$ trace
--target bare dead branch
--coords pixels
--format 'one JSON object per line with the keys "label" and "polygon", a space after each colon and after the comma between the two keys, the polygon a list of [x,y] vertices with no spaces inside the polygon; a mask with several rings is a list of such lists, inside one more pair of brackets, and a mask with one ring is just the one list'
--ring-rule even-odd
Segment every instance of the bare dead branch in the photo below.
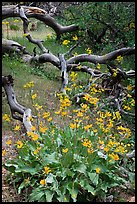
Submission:
{"label": "bare dead branch", "polygon": [[135,47],[131,47],[125,48],[125,47],[111,52],[102,56],[97,55],[81,54],[71,58],[67,60],[67,64],[77,63],[82,62],[90,62],[95,64],[99,63],[102,64],[106,64],[107,62],[115,59],[120,55],[122,56],[135,54]]}
{"label": "bare dead branch", "polygon": [[[22,6],[22,7],[24,10],[25,16],[27,16],[27,18],[35,18],[41,21],[46,25],[47,25],[52,28],[55,32],[57,36],[57,38],[60,38],[60,35],[67,32],[72,32],[78,30],[78,26],[75,25],[63,26],[56,22],[56,20],[49,15],[48,15],[46,11],[37,7]],[[19,13],[16,5],[9,5],[7,6],[2,6],[2,19],[5,19],[11,17],[20,17],[20,15]]]}

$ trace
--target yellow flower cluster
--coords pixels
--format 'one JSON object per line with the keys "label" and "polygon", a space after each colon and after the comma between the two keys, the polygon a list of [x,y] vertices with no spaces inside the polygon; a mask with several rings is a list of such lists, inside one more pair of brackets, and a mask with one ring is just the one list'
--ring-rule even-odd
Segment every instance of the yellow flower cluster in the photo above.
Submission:
{"label": "yellow flower cluster", "polygon": [[46,185],[46,181],[47,180],[43,179],[41,180],[40,181],[41,186],[42,185]]}
{"label": "yellow flower cluster", "polygon": [[135,28],[135,23],[133,22],[132,21],[129,25],[129,27],[130,29]]}
{"label": "yellow flower cluster", "polygon": [[73,82],[74,82],[77,76],[77,73],[73,72],[71,72],[70,77],[72,79],[69,79]]}
{"label": "yellow flower cluster", "polygon": [[118,73],[118,70],[117,69],[113,69],[113,75],[111,76],[116,77]]}
{"label": "yellow flower cluster", "polygon": [[2,156],[5,156],[7,152],[5,151],[7,150],[2,150]]}
{"label": "yellow flower cluster", "polygon": [[83,142],[82,143],[83,146],[90,148],[92,147],[92,145],[91,141],[85,138]]}
{"label": "yellow flower cluster", "polygon": [[96,69],[99,69],[101,68],[101,66],[98,62],[96,67],[98,68]]}
{"label": "yellow flower cluster", "polygon": [[37,147],[35,151],[32,153],[37,154],[38,154],[39,150],[40,152],[41,147]]}
{"label": "yellow flower cluster", "polygon": [[126,138],[129,138],[131,135],[131,130],[128,128],[122,126],[118,126],[117,129],[118,130],[120,135],[122,135]]}
{"label": "yellow flower cluster", "polygon": [[11,140],[7,140],[6,143],[7,145],[11,145],[12,143],[12,141]]}
{"label": "yellow flower cluster", "polygon": [[14,131],[18,131],[20,129],[20,125],[16,125],[14,129]]}
{"label": "yellow flower cluster", "polygon": [[92,51],[90,48],[87,48],[86,51],[89,55],[93,52]]}
{"label": "yellow flower cluster", "polygon": [[26,37],[30,35],[29,33],[25,33],[24,32],[23,37]]}
{"label": "yellow flower cluster", "polygon": [[94,104],[92,105],[96,106],[98,101],[99,101],[99,99],[95,97],[94,98],[89,95],[90,94],[85,94],[85,96],[83,98],[91,104]]}
{"label": "yellow flower cluster", "polygon": [[34,81],[30,81],[30,82],[24,85],[23,88],[30,88],[34,86]]}
{"label": "yellow flower cluster", "polygon": [[37,94],[33,94],[31,97],[33,100],[37,98]]}
{"label": "yellow flower cluster", "polygon": [[9,22],[7,21],[3,21],[2,23],[4,26],[4,24],[8,26],[9,24]]}
{"label": "yellow flower cluster", "polygon": [[90,107],[86,104],[83,104],[82,102],[81,106],[82,110],[81,108],[81,112],[87,112],[89,108]]}
{"label": "yellow flower cluster", "polygon": [[60,107],[59,111],[55,111],[55,114],[59,115],[60,114],[63,116],[65,116],[69,113],[65,110],[70,106],[71,106],[71,102],[67,95],[61,94],[57,94],[58,98],[59,96],[60,102]]}
{"label": "yellow flower cluster", "polygon": [[10,122],[11,120],[8,114],[4,114],[2,118],[4,120],[7,122]]}
{"label": "yellow flower cluster", "polygon": [[76,41],[78,40],[78,39],[77,35],[76,35],[71,38]]}
{"label": "yellow flower cluster", "polygon": [[109,157],[114,160],[116,161],[119,160],[119,156],[116,154],[113,153],[109,154]]}
{"label": "yellow flower cluster", "polygon": [[84,126],[84,130],[87,131],[91,128],[92,128],[92,124],[89,124]]}
{"label": "yellow flower cluster", "polygon": [[68,152],[68,148],[64,149],[62,149],[63,154],[64,153],[67,153]]}
{"label": "yellow flower cluster", "polygon": [[44,173],[47,174],[51,172],[51,169],[47,166],[45,166],[44,169]]}
{"label": "yellow flower cluster", "polygon": [[66,45],[71,42],[69,40],[65,40],[61,43],[64,45]]}
{"label": "yellow flower cluster", "polygon": [[75,123],[70,123],[70,127],[71,129],[75,129],[79,127],[79,124]]}
{"label": "yellow flower cluster", "polygon": [[41,133],[45,133],[48,129],[48,127],[44,126],[43,125],[42,121],[41,121],[39,126],[39,130]]}
{"label": "yellow flower cluster", "polygon": [[17,141],[16,145],[17,143],[17,148],[22,148],[23,144],[21,141]]}
{"label": "yellow flower cluster", "polygon": [[123,59],[123,58],[120,54],[116,59],[116,60],[119,64]]}
{"label": "yellow flower cluster", "polygon": [[43,108],[41,107],[43,106],[41,106],[37,103],[32,106],[35,107],[36,110],[38,111]]}
{"label": "yellow flower cluster", "polygon": [[32,127],[32,131],[28,132],[27,131],[27,135],[32,137],[32,140],[36,141],[37,139],[38,141],[38,134],[34,133],[33,130],[35,131],[35,128]]}
{"label": "yellow flower cluster", "polygon": [[96,172],[98,175],[101,171],[101,169],[100,168],[96,168]]}

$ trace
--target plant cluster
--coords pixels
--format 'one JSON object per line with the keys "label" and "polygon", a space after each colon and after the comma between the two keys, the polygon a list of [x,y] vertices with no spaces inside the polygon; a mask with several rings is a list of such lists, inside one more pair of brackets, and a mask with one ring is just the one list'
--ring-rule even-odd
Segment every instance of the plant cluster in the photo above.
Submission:
{"label": "plant cluster", "polygon": [[[134,149],[134,137],[129,127],[120,124],[122,115],[117,111],[100,110],[100,100],[99,95],[105,90],[101,89],[97,89],[93,83],[90,90],[93,96],[88,94],[84,95],[81,104],[75,107],[70,97],[73,92],[79,87],[77,74],[71,71],[70,78],[71,83],[66,88],[67,94],[58,93],[57,96],[59,98],[60,108],[53,113],[48,111],[41,105],[38,102],[37,94],[32,91],[35,84],[33,81],[26,83],[23,87],[26,91],[30,89],[30,95],[37,119],[29,118],[29,119],[33,124],[31,131],[26,133],[26,140],[19,140],[14,146],[19,153],[15,159],[7,161],[3,166],[11,173],[12,182],[14,182],[18,190],[19,195],[25,189],[30,190],[30,195],[27,195],[29,201],[48,202],[62,202],[91,201],[95,198],[101,201],[105,200],[111,189],[118,187],[125,188],[130,179],[133,186],[134,173],[129,170],[127,163],[131,161],[126,155]],[[59,127],[54,121],[54,113],[63,119],[64,123],[63,127]],[[17,123],[14,129],[15,135],[19,133],[21,126]],[[10,118],[6,113],[3,117],[3,119],[6,123],[10,123]],[[121,169],[121,162],[127,170],[128,174],[125,176]],[[2,155],[6,156],[6,151],[3,149]],[[11,141],[7,141],[6,145],[11,145]]]}

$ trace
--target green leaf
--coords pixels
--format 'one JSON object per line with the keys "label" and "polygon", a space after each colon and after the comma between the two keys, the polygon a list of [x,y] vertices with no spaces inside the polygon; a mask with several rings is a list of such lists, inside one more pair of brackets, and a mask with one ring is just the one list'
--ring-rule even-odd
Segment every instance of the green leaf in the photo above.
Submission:
{"label": "green leaf", "polygon": [[53,152],[53,153],[49,155],[47,154],[45,157],[46,166],[48,164],[56,163],[57,165],[59,162],[56,157],[56,152]]}
{"label": "green leaf", "polygon": [[74,171],[77,171],[81,173],[86,174],[86,171],[87,167],[83,164],[78,165],[80,166],[75,167]]}
{"label": "green leaf", "polygon": [[18,166],[19,165],[15,164],[6,163],[3,165],[5,169],[12,173],[14,173],[16,168],[18,168]]}
{"label": "green leaf", "polygon": [[94,185],[97,185],[98,183],[99,175],[95,173],[92,173],[88,172],[88,175],[91,181]]}
{"label": "green leaf", "polygon": [[24,180],[20,185],[18,188],[18,194],[20,194],[22,189],[26,186],[26,181]]}
{"label": "green leaf", "polygon": [[50,175],[49,173],[46,179],[46,183],[53,183],[54,181],[54,175],[50,173]]}
{"label": "green leaf", "polygon": [[20,149],[19,154],[20,157],[22,157],[22,159],[27,161],[28,159],[29,161],[29,155],[30,157],[29,152],[29,148],[25,147],[27,148],[24,148]]}
{"label": "green leaf", "polygon": [[74,182],[73,184],[72,181],[67,185],[67,188],[71,196],[71,197],[75,203],[77,200],[78,188],[77,184],[76,186]]}
{"label": "green leaf", "polygon": [[79,184],[80,184],[82,188],[83,188],[89,192],[93,195],[95,195],[96,191],[95,192],[94,186],[93,188],[90,184],[89,186],[88,180],[84,179],[82,179]]}
{"label": "green leaf", "polygon": [[16,173],[22,172],[31,173],[29,174],[34,175],[38,173],[37,169],[36,168],[26,167],[22,167],[15,170]]}
{"label": "green leaf", "polygon": [[54,193],[49,190],[45,190],[46,198],[47,203],[48,202],[52,202],[52,200]]}
{"label": "green leaf", "polygon": [[37,188],[33,190],[33,191],[30,195],[29,201],[31,202],[34,201],[39,201],[42,197],[43,196],[45,195],[44,191],[38,188],[37,190]]}

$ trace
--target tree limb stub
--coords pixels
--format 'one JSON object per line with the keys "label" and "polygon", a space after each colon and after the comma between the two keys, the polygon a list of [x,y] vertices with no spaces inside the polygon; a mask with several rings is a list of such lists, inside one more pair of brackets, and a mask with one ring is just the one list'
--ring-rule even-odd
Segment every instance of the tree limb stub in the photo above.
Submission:
{"label": "tree limb stub", "polygon": [[[56,32],[57,36],[57,38],[59,38],[61,34],[68,32],[72,32],[78,30],[78,26],[75,25],[63,26],[56,22],[56,20],[49,15],[48,15],[46,11],[37,7],[22,6],[22,7],[24,10],[25,15],[29,18],[35,18],[39,20],[44,22],[44,23],[50,27]],[[5,19],[11,17],[20,17],[20,15],[19,13],[16,5],[9,5],[7,6],[2,6],[2,19]]]}
{"label": "tree limb stub", "polygon": [[68,83],[68,78],[67,65],[66,61],[64,57],[64,54],[59,54],[60,65],[61,69],[62,84],[61,90],[63,93],[67,93],[66,92],[65,88]]}

